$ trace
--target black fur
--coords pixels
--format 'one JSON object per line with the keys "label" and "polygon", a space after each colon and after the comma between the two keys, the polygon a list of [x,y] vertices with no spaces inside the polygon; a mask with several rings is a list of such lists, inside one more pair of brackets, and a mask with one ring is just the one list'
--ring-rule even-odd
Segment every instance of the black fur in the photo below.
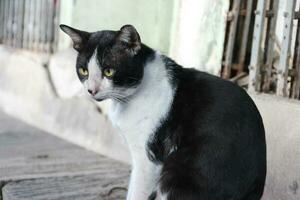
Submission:
{"label": "black fur", "polygon": [[157,193],[156,192],[152,192],[150,196],[149,195],[148,200],[155,200],[157,196]]}
{"label": "black fur", "polygon": [[[78,55],[76,64],[77,74],[82,83],[87,77],[81,76],[78,71],[80,67],[87,70],[88,63],[97,47],[97,60],[102,71],[106,68],[112,68],[116,70],[115,76],[112,79],[115,86],[122,87],[134,87],[142,81],[144,67],[143,67],[146,61],[153,59],[154,55],[154,51],[145,45],[140,43],[139,35],[133,27],[129,25],[122,27],[120,31],[101,31],[90,33],[84,32],[65,25],[60,25],[63,31],[69,34],[74,43],[73,47],[78,51]],[[126,30],[135,36],[125,41],[126,38],[122,36],[124,31]]]}
{"label": "black fur", "polygon": [[[148,142],[147,149],[149,160],[163,167],[159,181],[160,191],[152,193],[149,199],[154,199],[158,192],[168,193],[168,200],[259,200],[263,193],[266,174],[266,149],[264,128],[261,117],[254,103],[243,89],[230,82],[197,70],[183,68],[167,57],[163,57],[166,67],[170,74],[170,81],[176,90],[171,109],[167,117],[162,121],[160,126]],[[128,32],[135,35],[128,37],[120,37],[121,31],[102,31],[89,34],[87,39],[87,32],[75,32],[79,34],[84,34],[84,44],[79,44],[77,64],[77,68],[85,66],[97,47],[97,57],[102,69],[109,67],[115,68],[117,72],[113,80],[115,85],[126,87],[136,86],[142,79],[145,63],[151,61],[154,56],[154,50],[140,43],[140,38],[131,26]],[[67,27],[63,26],[64,31],[68,32]]]}
{"label": "black fur", "polygon": [[230,82],[208,74],[191,69],[185,69],[177,65],[166,57],[165,61],[167,67],[172,72],[173,84],[177,89],[171,111],[154,135],[153,140],[148,142],[148,149],[151,160],[164,165],[160,179],[161,191],[169,193],[168,200],[187,199],[217,199],[248,200],[260,199],[263,192],[266,173],[266,149],[264,128],[261,117],[253,101],[243,89]]}

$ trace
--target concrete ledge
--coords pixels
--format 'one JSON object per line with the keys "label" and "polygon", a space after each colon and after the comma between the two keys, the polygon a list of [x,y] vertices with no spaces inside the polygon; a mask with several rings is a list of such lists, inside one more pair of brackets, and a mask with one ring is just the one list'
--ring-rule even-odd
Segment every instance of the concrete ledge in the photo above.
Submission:
{"label": "concrete ledge", "polygon": [[84,92],[83,89],[82,85],[77,76],[75,68],[76,64],[77,53],[75,50],[71,49],[66,49],[56,53],[52,56],[51,57],[49,61],[49,70],[52,81],[56,92],[60,98],[71,98],[75,96],[82,96]]}

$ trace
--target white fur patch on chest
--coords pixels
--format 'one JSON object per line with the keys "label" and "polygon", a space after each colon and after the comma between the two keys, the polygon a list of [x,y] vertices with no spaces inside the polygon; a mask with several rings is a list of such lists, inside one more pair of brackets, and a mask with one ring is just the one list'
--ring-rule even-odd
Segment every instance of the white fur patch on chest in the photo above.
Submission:
{"label": "white fur patch on chest", "polygon": [[155,59],[147,64],[144,69],[144,76],[138,90],[129,102],[124,104],[116,102],[113,102],[109,115],[111,121],[125,139],[128,144],[131,153],[132,161],[132,171],[129,189],[127,199],[134,200],[147,199],[151,192],[156,189],[161,167],[151,162],[147,156],[147,143],[150,137],[160,125],[161,121],[168,116],[174,96],[175,89],[171,85],[168,72],[160,55],[156,55]]}
{"label": "white fur patch on chest", "polygon": [[167,115],[170,109],[174,95],[174,90],[169,80],[168,72],[160,55],[156,55],[155,59],[150,62],[145,66],[143,79],[136,94],[134,96],[128,103],[124,104],[116,102],[112,105],[109,115],[111,120],[115,127],[119,129],[126,139],[129,145],[144,145],[151,134],[157,129],[161,122]]}

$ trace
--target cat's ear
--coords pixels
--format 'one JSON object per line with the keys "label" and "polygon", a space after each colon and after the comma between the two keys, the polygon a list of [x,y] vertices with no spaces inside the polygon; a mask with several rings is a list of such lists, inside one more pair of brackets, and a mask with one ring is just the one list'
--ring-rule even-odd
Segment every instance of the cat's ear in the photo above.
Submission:
{"label": "cat's ear", "polygon": [[73,28],[63,24],[61,24],[60,27],[62,31],[69,35],[73,42],[73,48],[78,51],[80,51],[84,46],[87,42],[90,36],[90,33]]}
{"label": "cat's ear", "polygon": [[117,39],[122,42],[122,43],[126,45],[126,46],[134,55],[138,53],[138,52],[141,48],[141,40],[139,35],[137,31],[134,26],[130,25],[124,25],[120,30],[118,34]]}

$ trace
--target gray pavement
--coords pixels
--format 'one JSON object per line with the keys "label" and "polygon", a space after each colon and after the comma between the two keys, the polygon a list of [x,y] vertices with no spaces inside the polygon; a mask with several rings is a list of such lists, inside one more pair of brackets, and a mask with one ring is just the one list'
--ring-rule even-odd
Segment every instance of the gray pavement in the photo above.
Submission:
{"label": "gray pavement", "polygon": [[13,118],[1,112],[0,113],[0,187],[2,195],[0,195],[0,200],[9,200],[26,199],[30,200],[55,199],[74,199],[78,200],[95,199],[123,199],[126,194],[126,190],[129,174],[129,166],[89,151],[65,141]]}

